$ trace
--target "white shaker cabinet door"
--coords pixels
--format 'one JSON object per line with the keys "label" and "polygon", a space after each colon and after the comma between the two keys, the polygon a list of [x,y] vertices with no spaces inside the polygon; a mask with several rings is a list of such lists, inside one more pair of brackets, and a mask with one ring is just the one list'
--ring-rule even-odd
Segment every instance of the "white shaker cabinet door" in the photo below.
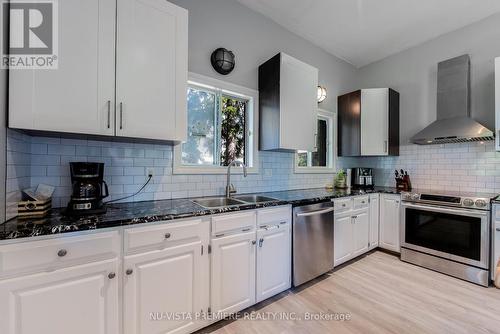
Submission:
{"label": "white shaker cabinet door", "polygon": [[280,79],[280,106],[281,118],[280,116],[281,127],[280,136],[282,148],[286,149],[315,151],[315,136],[317,125],[317,100],[318,70],[311,66],[294,58],[282,53]]}
{"label": "white shaker cabinet door", "polygon": [[257,267],[256,302],[259,302],[275,295],[287,289],[291,286],[291,236],[290,223],[285,224],[280,224],[269,227],[266,229],[260,229],[257,234]]}
{"label": "white shaker cabinet door", "polygon": [[334,221],[334,266],[337,266],[351,259],[353,254],[353,229],[352,225],[353,223],[352,212],[347,213],[342,215],[335,216]]}
{"label": "white shaker cabinet door", "polygon": [[212,240],[211,296],[212,312],[225,312],[230,313],[237,312],[250,306],[255,303],[255,294],[256,260],[255,247],[256,249],[255,231],[251,232],[243,233],[217,238]]}
{"label": "white shaker cabinet door", "polygon": [[371,194],[370,197],[370,218],[369,216],[370,222],[370,249],[373,249],[379,246],[379,223],[380,209],[379,205],[380,199],[380,194]]}
{"label": "white shaker cabinet door", "polygon": [[118,291],[119,283],[118,266],[118,260],[110,260],[100,262],[30,275],[0,281],[0,334],[87,334],[91,333],[100,334],[119,334],[119,315],[120,311]]}
{"label": "white shaker cabinet door", "polygon": [[361,115],[361,156],[379,156],[388,155],[389,123],[389,88],[378,88],[376,89],[365,89],[361,90],[361,106],[362,110]]}
{"label": "white shaker cabinet door", "polygon": [[188,11],[164,0],[117,0],[117,48],[116,99],[116,136],[183,141],[187,134],[187,67],[188,45]]}
{"label": "white shaker cabinet door", "polygon": [[[164,249],[125,257],[124,262],[124,334],[190,333],[200,326],[194,316],[194,314],[206,311],[207,302],[202,299],[206,296],[203,290],[209,288],[204,285],[209,276],[205,272],[201,250],[201,241]],[[194,318],[188,318],[190,314]],[[180,316],[177,320],[174,316]]]}
{"label": "white shaker cabinet door", "polygon": [[103,135],[114,135],[114,128],[115,42],[115,16],[116,2],[112,0],[58,0],[58,68],[53,70],[11,70],[9,74],[9,127],[21,129],[75,133]]}
{"label": "white shaker cabinet door", "polygon": [[379,247],[396,252],[400,253],[400,196],[383,194],[381,195],[380,212],[380,230]]}
{"label": "white shaker cabinet door", "polygon": [[356,257],[367,252],[369,247],[369,226],[370,222],[369,215],[369,210],[367,209],[363,211],[355,214],[353,220],[353,257]]}

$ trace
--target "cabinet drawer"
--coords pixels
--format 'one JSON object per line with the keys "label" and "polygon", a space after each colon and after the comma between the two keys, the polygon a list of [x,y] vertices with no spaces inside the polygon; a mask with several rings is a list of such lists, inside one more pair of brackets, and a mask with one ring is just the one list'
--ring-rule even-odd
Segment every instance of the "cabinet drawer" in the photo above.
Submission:
{"label": "cabinet drawer", "polygon": [[257,223],[259,227],[271,224],[282,223],[288,223],[291,219],[291,209],[288,205],[283,207],[271,208],[261,209],[257,211]]}
{"label": "cabinet drawer", "polygon": [[202,231],[201,226],[203,223],[202,219],[193,219],[174,223],[170,222],[168,224],[160,222],[157,223],[153,226],[140,227],[127,229],[124,232],[124,247],[126,254],[143,248],[152,247],[167,247],[171,244],[175,244],[180,241],[191,239],[200,239]]}
{"label": "cabinet drawer", "polygon": [[354,209],[360,209],[369,207],[369,196],[361,196],[353,199],[354,205]]}
{"label": "cabinet drawer", "polygon": [[68,237],[64,236],[53,239],[18,243],[0,246],[0,274],[5,274],[48,269],[101,259],[116,257],[120,255],[120,240],[118,231],[112,232],[101,232],[89,235],[82,236]]}
{"label": "cabinet drawer", "polygon": [[231,231],[237,230],[248,229],[252,230],[255,229],[256,223],[256,216],[255,211],[251,211],[247,212],[235,213],[212,217],[212,234],[216,235]]}
{"label": "cabinet drawer", "polygon": [[334,212],[337,213],[351,210],[353,205],[352,202],[352,198],[347,198],[345,199],[338,199],[334,200]]}

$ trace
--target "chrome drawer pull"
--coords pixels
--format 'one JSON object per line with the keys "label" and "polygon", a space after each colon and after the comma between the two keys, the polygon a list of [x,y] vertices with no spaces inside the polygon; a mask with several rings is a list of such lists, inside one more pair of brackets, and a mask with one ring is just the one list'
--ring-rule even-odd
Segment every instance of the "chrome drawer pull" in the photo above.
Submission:
{"label": "chrome drawer pull", "polygon": [[165,239],[169,239],[171,237],[171,233],[166,233],[165,235]]}
{"label": "chrome drawer pull", "polygon": [[127,269],[126,271],[126,275],[131,275],[133,273],[133,269]]}
{"label": "chrome drawer pull", "polygon": [[247,232],[251,230],[251,228],[246,228],[241,230],[243,231],[241,232]]}
{"label": "chrome drawer pull", "polygon": [[67,255],[67,250],[63,249],[59,250],[57,254],[59,257],[63,257]]}
{"label": "chrome drawer pull", "polygon": [[114,279],[116,276],[117,275],[113,272],[112,272],[108,274],[108,278],[110,279]]}

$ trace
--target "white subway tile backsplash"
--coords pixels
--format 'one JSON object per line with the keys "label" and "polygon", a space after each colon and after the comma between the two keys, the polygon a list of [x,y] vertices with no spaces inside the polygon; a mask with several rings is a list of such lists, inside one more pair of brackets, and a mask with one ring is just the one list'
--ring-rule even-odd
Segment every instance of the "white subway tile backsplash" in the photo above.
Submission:
{"label": "white subway tile backsplash", "polygon": [[395,186],[394,175],[394,170],[405,169],[410,173],[413,186],[417,188],[441,190],[455,190],[460,191],[500,193],[500,188],[496,182],[496,177],[500,177],[500,152],[495,152],[493,142],[477,143],[468,143],[422,146],[409,144],[400,147],[400,157],[343,158],[339,158],[339,167],[345,168],[356,167],[370,167],[375,168],[375,181],[377,185],[386,186]]}
{"label": "white subway tile backsplash", "polygon": [[[224,195],[226,175],[176,175],[172,173],[172,146],[166,145],[71,139],[31,137],[24,134],[9,130],[8,141],[7,198],[11,218],[14,211],[13,205],[19,198],[19,191],[23,188],[45,183],[56,186],[53,202],[54,207],[66,205],[71,193],[71,181],[69,175],[69,161],[105,162],[105,180],[109,185],[110,199],[118,199],[136,192],[146,182],[148,169],[153,169],[154,177],[141,194],[123,201],[132,201]],[[394,169],[406,169],[411,174],[414,187],[441,190],[483,191],[500,192],[500,154],[494,151],[494,146],[490,143],[465,143],[433,146],[402,145],[400,149],[400,157],[338,158],[338,168],[359,167],[375,167],[376,185],[394,186]],[[322,187],[333,180],[333,174],[294,174],[293,169],[294,158],[292,153],[276,152],[259,152],[259,174],[249,174],[246,179],[241,175],[232,175],[232,181],[240,193]]]}

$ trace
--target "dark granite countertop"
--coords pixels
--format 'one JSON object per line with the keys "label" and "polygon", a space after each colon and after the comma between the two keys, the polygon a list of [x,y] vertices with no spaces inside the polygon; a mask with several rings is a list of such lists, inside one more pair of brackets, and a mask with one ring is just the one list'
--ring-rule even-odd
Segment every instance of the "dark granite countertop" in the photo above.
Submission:
{"label": "dark granite countertop", "polygon": [[179,199],[110,204],[105,214],[82,217],[68,217],[63,215],[62,209],[54,209],[49,216],[43,219],[12,219],[0,225],[0,240],[25,238],[64,233],[132,225],[162,221],[172,221],[177,219],[215,214],[273,206],[289,204],[295,205],[305,205],[329,200],[335,198],[354,196],[370,193],[390,193],[397,194],[398,192],[395,188],[377,187],[371,190],[364,191],[358,190],[330,190],[323,188],[270,192],[258,194],[277,199],[276,201],[259,204],[247,204],[236,206],[212,209],[206,209],[194,203],[189,199]]}

